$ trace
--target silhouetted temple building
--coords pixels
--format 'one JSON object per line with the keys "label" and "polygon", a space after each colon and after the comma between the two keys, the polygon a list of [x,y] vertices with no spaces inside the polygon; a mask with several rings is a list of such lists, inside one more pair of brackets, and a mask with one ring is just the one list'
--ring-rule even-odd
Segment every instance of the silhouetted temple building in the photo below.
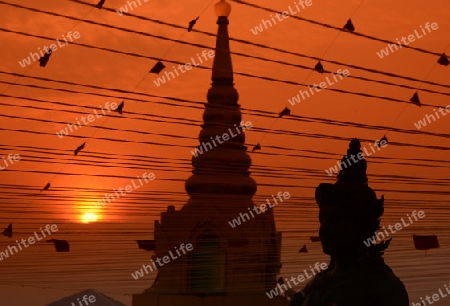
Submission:
{"label": "silhouetted temple building", "polygon": [[[155,253],[152,258],[162,258],[171,252],[178,257],[158,268],[158,276],[153,285],[142,293],[133,296],[133,306],[212,305],[216,306],[227,305],[286,305],[286,301],[281,298],[268,299],[266,292],[276,286],[276,277],[280,270],[281,233],[276,231],[272,208],[261,214],[254,213],[254,217],[233,228],[229,223],[240,214],[249,213],[248,209],[255,207],[252,198],[257,189],[257,184],[250,176],[251,159],[246,152],[244,131],[237,133],[236,128],[241,124],[241,115],[237,92],[233,84],[233,74],[228,35],[228,18],[231,8],[225,0],[220,0],[215,7],[218,18],[218,31],[212,75],[212,85],[207,94],[207,102],[203,116],[204,122],[199,136],[200,144],[210,142],[218,135],[229,134],[230,128],[236,136],[192,159],[193,175],[186,181],[185,188],[190,197],[187,203],[177,212],[173,206],[168,206],[167,211],[162,213],[160,221],[155,221]],[[180,245],[191,243],[194,249],[179,256],[175,249],[180,250]]]}

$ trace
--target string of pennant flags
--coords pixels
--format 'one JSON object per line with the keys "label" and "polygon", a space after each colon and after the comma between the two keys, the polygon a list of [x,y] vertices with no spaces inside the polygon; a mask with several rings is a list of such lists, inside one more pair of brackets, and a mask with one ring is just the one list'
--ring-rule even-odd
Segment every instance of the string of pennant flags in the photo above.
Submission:
{"label": "string of pennant flags", "polygon": [[[443,66],[449,66],[450,62],[445,52],[440,55],[440,56],[436,63]],[[350,17],[344,26],[343,25],[342,31],[355,32],[355,27]],[[409,101],[421,108],[422,104],[418,94],[417,90],[410,99]],[[314,67],[314,70],[322,74],[326,72],[320,59]],[[291,114],[291,110],[287,107],[286,107],[278,114],[278,118],[282,118],[283,116],[287,116]],[[382,142],[384,143],[388,143],[388,140],[385,134],[376,144],[377,147],[380,147]],[[256,150],[261,150],[261,144],[262,140],[254,146],[251,152],[258,151]],[[399,118],[406,108],[406,104],[405,107],[400,113],[392,125],[392,127]],[[424,81],[429,77],[429,73],[426,78],[421,82],[419,89],[423,85],[423,81]],[[334,40],[327,49],[327,50],[331,47],[334,42]],[[434,65],[430,72],[434,69]],[[306,79],[310,76],[308,75]],[[263,138],[266,136],[264,134]]]}
{"label": "string of pennant flags", "polygon": [[[70,248],[68,241],[64,240],[51,239],[45,242],[53,242],[54,245],[57,252],[69,252]],[[50,59],[52,53],[52,49],[50,48],[43,56],[39,58],[39,63],[40,67],[46,67]],[[165,68],[164,64],[160,60],[155,65],[149,72],[158,74]],[[11,239],[13,235],[13,224],[11,223],[3,230],[3,235]],[[197,22],[201,16],[198,17],[190,21],[187,28],[187,32],[191,32],[194,26]],[[123,115],[123,109],[126,101],[122,101],[113,111]],[[85,142],[80,145],[74,150],[74,156],[77,156],[79,152],[83,150],[88,142]],[[106,0],[100,0],[95,6],[98,10],[102,9],[104,4],[105,4]],[[40,192],[49,190],[51,186],[51,182],[48,182]],[[145,80],[146,76],[144,76],[138,83],[138,84],[134,86],[133,91]],[[203,11],[200,15],[202,15],[206,10],[213,2],[213,0]],[[175,44],[174,42],[171,48],[166,52],[165,56],[169,53],[171,49]],[[2,93],[3,95],[9,89],[9,85]],[[74,25],[71,30],[72,30],[82,21],[80,21]],[[87,17],[92,11],[92,10],[85,15],[83,19]],[[102,126],[106,123],[109,117],[103,122]],[[25,73],[33,67],[30,66]],[[63,168],[67,165],[64,163]],[[130,92],[126,97],[131,94]],[[32,201],[28,204],[31,205]]]}
{"label": "string of pennant flags", "polygon": [[[171,47],[155,64],[149,71],[148,73],[159,74],[167,67],[164,64],[164,58],[170,50],[175,45],[175,41]],[[47,242],[53,242],[57,251],[68,252],[69,250],[69,245],[67,241],[63,240],[57,240],[53,239]],[[50,48],[49,51],[42,56],[39,60],[40,67],[46,67],[50,60],[53,51]],[[355,32],[355,27],[350,17],[342,29],[344,31],[351,32]],[[437,64],[444,66],[448,66],[450,63],[444,51],[437,61]],[[204,11],[200,15],[188,22],[188,24],[186,28],[187,32],[191,32]],[[420,107],[422,105],[417,90],[409,101]],[[314,67],[314,71],[321,73],[326,73],[320,59]],[[278,118],[282,118],[291,114],[291,110],[286,106],[282,111],[278,113]],[[13,234],[12,222],[3,232],[3,235],[11,238]],[[78,156],[81,151],[85,149],[87,142],[84,142],[74,150],[74,156]],[[123,116],[124,105],[125,107],[125,101],[122,101],[114,111]],[[103,8],[106,0],[101,0],[94,6],[99,10]],[[263,149],[261,146],[262,140],[252,148],[251,152]],[[39,193],[49,190],[51,186],[49,181]],[[307,253],[306,245],[299,251]],[[146,74],[135,87],[136,88],[145,78],[148,75]],[[381,140],[388,141],[385,134]],[[102,123],[104,125],[109,118]],[[88,14],[92,12],[91,10]],[[59,249],[57,246],[58,243]]]}

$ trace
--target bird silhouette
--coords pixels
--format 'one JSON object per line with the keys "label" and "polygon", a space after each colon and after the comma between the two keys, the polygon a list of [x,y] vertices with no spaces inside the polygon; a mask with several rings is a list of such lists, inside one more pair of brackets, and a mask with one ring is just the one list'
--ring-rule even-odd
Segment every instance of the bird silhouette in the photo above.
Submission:
{"label": "bird silhouette", "polygon": [[49,50],[49,51],[44,54],[44,56],[43,56],[39,59],[40,65],[41,67],[45,67],[47,64],[49,60],[50,56],[52,53],[52,49]]}
{"label": "bird silhouette", "polygon": [[285,115],[290,115],[291,112],[289,108],[285,107],[285,109],[284,109],[280,112],[278,116],[280,117],[278,118],[281,118]]}
{"label": "bird silhouette", "polygon": [[166,66],[160,61],[158,61],[155,65],[149,72],[152,73],[159,74]]}
{"label": "bird silhouette", "polygon": [[78,155],[79,151],[82,151],[80,150],[84,149],[86,142],[83,143],[83,144],[78,147],[74,150],[74,154],[75,156]]}
{"label": "bird silhouette", "polygon": [[418,106],[420,107],[421,105],[421,103],[417,92],[416,91],[410,100],[412,102]]}
{"label": "bird silhouette", "polygon": [[443,53],[440,57],[438,61],[437,61],[440,65],[447,66],[450,64],[450,63],[445,53]]}
{"label": "bird silhouette", "polygon": [[7,238],[11,238],[12,236],[12,225],[11,223],[8,227],[7,226],[3,232],[3,235],[9,237]]}
{"label": "bird silhouette", "polygon": [[322,73],[324,73],[324,69],[323,66],[319,60],[318,62],[315,66],[314,68],[317,72]]}
{"label": "bird silhouette", "polygon": [[191,31],[193,27],[196,23],[199,18],[199,16],[195,19],[190,21],[189,24],[187,31],[188,30],[189,33]]}
{"label": "bird silhouette", "polygon": [[51,183],[47,183],[45,187],[41,190],[41,192],[49,189],[51,185],[49,184]]}
{"label": "bird silhouette", "polygon": [[257,150],[261,150],[261,147],[259,143],[257,145],[253,147],[252,152],[256,151]]}
{"label": "bird silhouette", "polygon": [[124,101],[122,101],[120,105],[113,111],[115,111],[122,115],[122,111],[124,106]]}
{"label": "bird silhouette", "polygon": [[351,20],[352,19],[348,19],[347,23],[344,25],[343,29],[349,31],[349,32],[353,32],[355,29],[355,28]]}
{"label": "bird silhouette", "polygon": [[96,8],[101,9],[103,6],[106,0],[100,0],[96,6]]}

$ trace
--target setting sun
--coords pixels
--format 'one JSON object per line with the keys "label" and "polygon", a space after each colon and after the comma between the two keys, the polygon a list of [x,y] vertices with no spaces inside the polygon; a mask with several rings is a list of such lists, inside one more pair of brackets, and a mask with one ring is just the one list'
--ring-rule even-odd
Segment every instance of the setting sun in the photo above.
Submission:
{"label": "setting sun", "polygon": [[81,217],[81,221],[84,223],[96,222],[98,219],[97,215],[94,213],[84,213]]}

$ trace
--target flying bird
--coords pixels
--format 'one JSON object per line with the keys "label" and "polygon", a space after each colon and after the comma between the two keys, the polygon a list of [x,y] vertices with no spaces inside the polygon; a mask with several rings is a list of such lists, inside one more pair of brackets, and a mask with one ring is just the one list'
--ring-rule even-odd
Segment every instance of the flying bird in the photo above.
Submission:
{"label": "flying bird", "polygon": [[96,6],[96,8],[101,9],[103,6],[106,0],[100,0]]}
{"label": "flying bird", "polygon": [[44,54],[44,56],[43,56],[39,59],[40,65],[41,67],[45,67],[47,64],[49,60],[50,56],[52,53],[52,49],[49,50],[49,51]]}
{"label": "flying bird", "polygon": [[152,73],[159,74],[166,66],[160,61],[158,61],[155,65],[149,72]]}
{"label": "flying bird", "polygon": [[86,142],[83,143],[83,144],[77,147],[74,151],[74,155],[76,156],[79,152],[80,151],[83,149],[84,149]]}
{"label": "flying bird", "polygon": [[448,59],[448,58],[444,52],[440,57],[438,61],[437,61],[440,65],[447,66],[450,64],[449,60]]}
{"label": "flying bird", "polygon": [[41,190],[41,192],[49,189],[50,187],[50,183],[47,183],[45,187]]}
{"label": "flying bird", "polygon": [[187,31],[188,30],[189,33],[191,31],[193,27],[196,23],[199,18],[199,16],[195,19],[190,21],[189,24]]}
{"label": "flying bird", "polygon": [[285,107],[285,109],[284,109],[279,113],[278,117],[281,118],[285,115],[290,115],[291,112],[289,108]]}
{"label": "flying bird", "polygon": [[3,232],[3,235],[9,237],[7,238],[11,238],[12,236],[12,225],[11,223],[8,227],[7,226]]}
{"label": "flying bird", "polygon": [[318,62],[315,66],[314,68],[317,72],[322,73],[324,73],[324,69],[323,66],[319,60]]}
{"label": "flying bird", "polygon": [[421,105],[421,103],[417,92],[416,91],[410,100],[412,102],[418,106],[420,107]]}
{"label": "flying bird", "polygon": [[122,115],[122,111],[124,106],[124,101],[122,101],[120,105],[113,111],[115,111]]}
{"label": "flying bird", "polygon": [[353,32],[355,29],[355,28],[351,20],[352,19],[348,19],[347,23],[344,25],[343,29],[349,31],[349,32]]}
{"label": "flying bird", "polygon": [[299,251],[299,252],[306,253],[308,252],[306,245],[304,245]]}
{"label": "flying bird", "polygon": [[53,243],[55,248],[57,252],[69,252],[70,248],[70,246],[67,240],[49,239],[51,240],[46,240],[46,242],[51,242]]}
{"label": "flying bird", "polygon": [[261,147],[259,143],[257,145],[253,147],[252,152],[256,151],[257,150],[261,150]]}

